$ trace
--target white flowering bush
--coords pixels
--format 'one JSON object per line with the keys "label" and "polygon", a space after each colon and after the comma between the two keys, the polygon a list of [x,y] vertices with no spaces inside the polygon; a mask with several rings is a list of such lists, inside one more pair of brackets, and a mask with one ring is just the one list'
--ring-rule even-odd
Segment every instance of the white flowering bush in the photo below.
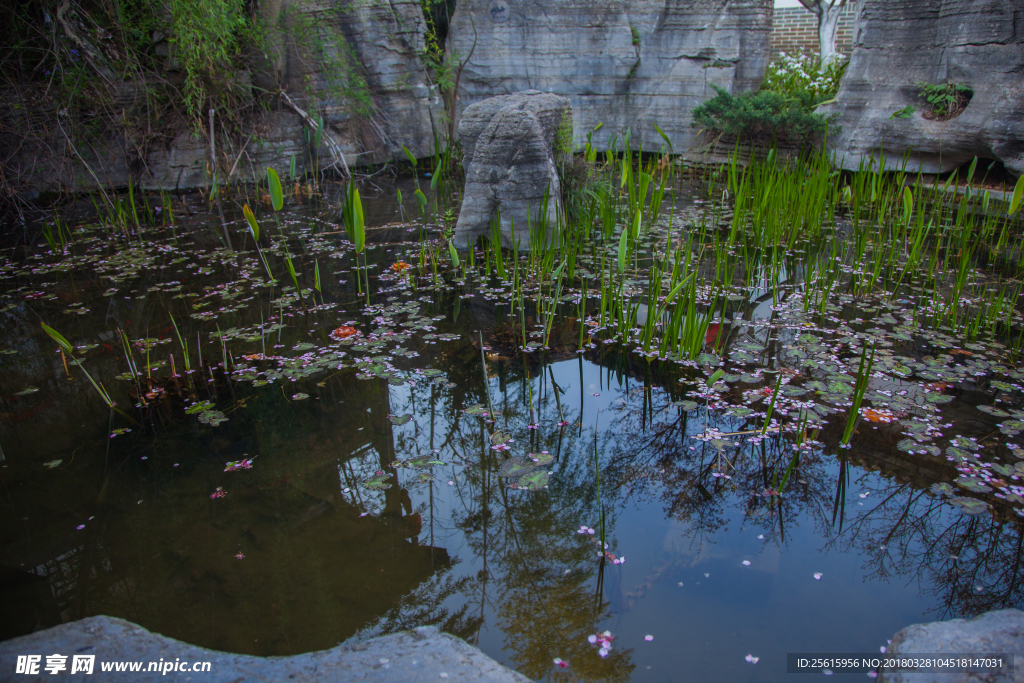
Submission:
{"label": "white flowering bush", "polygon": [[808,99],[813,105],[835,97],[839,87],[839,83],[848,63],[843,57],[837,56],[824,60],[817,54],[804,55],[800,54],[792,55],[782,52],[779,60],[769,65],[761,90],[796,97],[803,101]]}

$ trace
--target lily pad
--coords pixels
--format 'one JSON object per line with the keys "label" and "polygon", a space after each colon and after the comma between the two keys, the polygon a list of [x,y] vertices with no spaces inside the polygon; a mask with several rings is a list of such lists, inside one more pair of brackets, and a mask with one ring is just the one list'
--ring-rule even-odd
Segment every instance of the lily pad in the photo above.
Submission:
{"label": "lily pad", "polygon": [[956,484],[961,487],[976,493],[984,493],[993,490],[989,486],[979,480],[972,478],[961,477],[956,480]]}
{"label": "lily pad", "polygon": [[527,455],[533,462],[534,466],[546,466],[553,462],[553,455],[549,453],[534,453]]}
{"label": "lily pad", "polygon": [[398,415],[400,416],[392,415],[388,416],[389,421],[394,425],[398,426],[403,425],[411,421],[413,416],[410,413],[405,415]]}
{"label": "lily pad", "polygon": [[1008,436],[1014,436],[1020,433],[1024,428],[1024,421],[1013,419],[1014,420],[1009,420],[999,424],[998,427],[1002,433]]}
{"label": "lily pad", "polygon": [[211,409],[214,405],[209,401],[200,401],[202,402],[195,403],[185,409],[186,414],[198,414]]}
{"label": "lily pad", "polygon": [[962,513],[973,516],[977,516],[982,515],[988,512],[988,505],[982,501],[973,498],[963,497],[956,497],[949,500],[950,503],[958,507]]}
{"label": "lily pad", "polygon": [[531,472],[520,477],[518,484],[520,488],[527,490],[535,491],[544,489],[547,485],[549,480],[549,476],[546,470],[538,468]]}
{"label": "lily pad", "polygon": [[366,480],[362,483],[363,487],[370,490],[385,490],[391,488],[391,484],[385,482],[392,476],[388,473],[378,472],[374,475]]}
{"label": "lily pad", "polygon": [[500,430],[496,430],[490,437],[490,442],[494,445],[501,445],[513,439],[512,435],[506,433]]}
{"label": "lily pad", "polygon": [[755,412],[754,410],[746,407],[740,406],[730,408],[730,409],[726,411],[726,415],[737,417],[745,417]]}
{"label": "lily pad", "polygon": [[520,477],[534,469],[535,465],[532,461],[524,462],[523,456],[515,456],[501,464],[499,471],[499,476],[511,478],[516,477]]}
{"label": "lily pad", "polygon": [[406,461],[409,466],[422,469],[429,468],[435,465],[443,466],[447,463],[438,460],[432,455],[418,455]]}

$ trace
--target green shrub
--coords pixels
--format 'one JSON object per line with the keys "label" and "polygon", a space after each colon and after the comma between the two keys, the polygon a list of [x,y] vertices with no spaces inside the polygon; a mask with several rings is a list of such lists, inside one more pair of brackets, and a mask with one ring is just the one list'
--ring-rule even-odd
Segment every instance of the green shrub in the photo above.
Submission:
{"label": "green shrub", "polygon": [[717,92],[716,96],[698,106],[693,113],[695,125],[714,135],[756,144],[779,144],[805,147],[814,145],[822,140],[837,115],[825,116],[811,111],[816,104],[813,97],[806,93],[799,96],[788,96],[769,91],[749,92],[734,96],[718,86],[713,86]]}

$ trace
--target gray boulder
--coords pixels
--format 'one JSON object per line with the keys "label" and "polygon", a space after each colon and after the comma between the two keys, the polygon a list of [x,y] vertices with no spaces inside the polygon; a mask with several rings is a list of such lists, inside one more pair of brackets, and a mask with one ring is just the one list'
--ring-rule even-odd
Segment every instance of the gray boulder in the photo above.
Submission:
{"label": "gray boulder", "polygon": [[[561,125],[571,126],[572,111],[568,98],[535,90],[490,98],[466,107],[459,124],[458,133],[464,153],[463,161],[466,177],[462,206],[455,232],[455,245],[463,250],[480,235],[490,235],[492,220],[500,214],[503,245],[512,246],[514,236],[522,249],[528,248],[530,241],[529,227],[543,218],[555,230],[561,203],[561,188],[557,171],[555,145]],[[541,214],[546,200],[546,213]]]}
{"label": "gray boulder", "polygon": [[[831,139],[842,167],[855,170],[863,158],[884,150],[888,169],[901,164],[903,155],[909,155],[909,170],[931,173],[950,171],[975,157],[1002,160],[1009,170],[1024,174],[1024,2],[1017,0],[862,0],[859,9],[859,34],[835,104],[820,108],[822,112],[836,112],[843,131]],[[917,83],[943,84],[948,82],[963,83],[973,89],[973,99],[960,115],[947,121],[925,120]],[[890,118],[909,105],[918,108],[909,118]]]}
{"label": "gray boulder", "polygon": [[1013,674],[896,672],[883,671],[877,679],[882,683],[917,683],[1024,682],[1024,612],[1014,609],[986,612],[977,618],[966,620],[962,619],[911,625],[898,632],[889,647],[889,654],[945,654],[970,653],[982,655],[989,654],[1012,654],[1014,661]]}
{"label": "gray boulder", "polygon": [[586,134],[599,124],[605,124],[594,140],[603,144],[612,135],[631,129],[631,147],[656,152],[666,146],[655,125],[668,135],[677,153],[685,151],[696,139],[691,110],[714,95],[713,84],[735,93],[758,88],[768,66],[773,0],[466,0],[459,0],[451,22],[449,43],[466,62],[460,81],[460,101],[464,106],[494,96],[533,88],[569,97],[575,116],[575,143],[578,149],[585,141]]}
{"label": "gray boulder", "polygon": [[[205,683],[252,682],[273,682],[372,681],[376,683],[459,682],[528,683],[529,679],[504,667],[463,641],[429,626],[359,642],[342,644],[328,650],[286,657],[261,657],[220,652],[201,648],[153,633],[130,622],[106,616],[97,616],[66,624],[0,643],[0,681],[140,681],[201,681]],[[209,671],[147,671],[150,662],[164,664],[210,662]],[[18,656],[42,655],[37,674],[16,673]],[[95,655],[92,675],[81,673],[71,674],[73,655]],[[141,672],[103,672],[102,664],[112,662],[143,662]],[[46,671],[47,655],[65,655],[67,668],[55,674]]]}

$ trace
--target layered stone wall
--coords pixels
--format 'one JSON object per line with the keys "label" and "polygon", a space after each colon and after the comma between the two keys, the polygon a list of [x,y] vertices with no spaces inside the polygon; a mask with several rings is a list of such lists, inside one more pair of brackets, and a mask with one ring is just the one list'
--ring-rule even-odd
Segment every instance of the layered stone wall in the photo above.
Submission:
{"label": "layered stone wall", "polygon": [[[911,170],[932,173],[950,171],[975,157],[1001,160],[1015,174],[1024,173],[1024,0],[863,0],[860,17],[859,36],[834,105],[821,108],[826,113],[837,113],[841,132],[830,140],[841,166],[854,170],[866,156],[877,158],[883,149],[887,168],[901,166],[905,156]],[[919,97],[921,82],[933,84],[963,83],[973,90],[973,98],[961,115],[946,121],[925,119],[926,106]],[[908,118],[892,116],[909,106],[915,108]]]}
{"label": "layered stone wall", "polygon": [[580,147],[587,132],[604,123],[598,139],[603,144],[611,134],[621,137],[629,127],[632,147],[658,152],[665,144],[654,125],[668,135],[676,152],[686,150],[694,140],[692,109],[714,94],[713,84],[737,93],[758,87],[767,69],[773,0],[559,0],[460,0],[451,23],[449,43],[467,61],[461,80],[459,109],[491,96],[535,89],[569,97],[575,118],[574,141]]}

